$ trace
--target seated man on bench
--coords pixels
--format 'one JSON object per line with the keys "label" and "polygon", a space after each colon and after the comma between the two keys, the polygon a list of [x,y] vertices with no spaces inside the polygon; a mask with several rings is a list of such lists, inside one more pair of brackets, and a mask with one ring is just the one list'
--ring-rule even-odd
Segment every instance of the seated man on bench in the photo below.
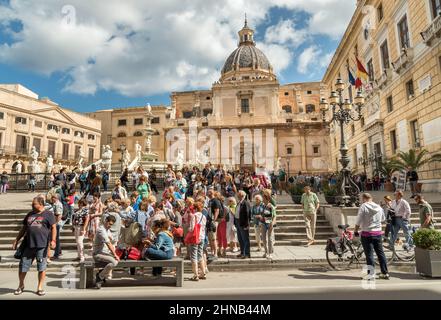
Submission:
{"label": "seated man on bench", "polygon": [[98,228],[94,239],[93,250],[93,258],[96,264],[101,265],[105,265],[104,269],[96,274],[96,288],[100,289],[102,284],[108,277],[114,267],[116,267],[119,261],[120,260],[115,251],[115,248],[112,244],[112,235],[111,230],[112,225],[117,221],[114,215],[110,215],[105,218],[104,223]]}
{"label": "seated man on bench", "polygon": [[[146,246],[144,253],[144,258],[147,260],[171,260],[174,255],[174,251],[173,236],[169,230],[170,222],[168,219],[162,219],[153,223],[152,231],[156,235],[154,242],[148,239],[144,240],[143,242]],[[162,267],[153,267],[153,276],[161,276],[162,272]]]}

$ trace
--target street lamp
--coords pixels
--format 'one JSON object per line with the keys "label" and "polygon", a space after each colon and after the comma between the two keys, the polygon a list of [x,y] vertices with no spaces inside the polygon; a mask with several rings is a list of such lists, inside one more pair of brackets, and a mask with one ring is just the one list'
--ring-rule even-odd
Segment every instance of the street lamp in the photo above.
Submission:
{"label": "street lamp", "polygon": [[287,174],[288,180],[290,177],[290,160],[291,159],[287,158]]}
{"label": "street lamp", "polygon": [[367,178],[367,168],[366,170],[368,163],[369,165],[369,160],[364,158],[365,157],[362,157],[358,159],[359,166],[360,165],[362,165],[364,169],[364,174]]}
{"label": "street lamp", "polygon": [[348,156],[348,148],[345,135],[344,125],[348,125],[352,120],[354,122],[362,120],[362,108],[365,102],[365,99],[360,89],[358,92],[353,103],[348,99],[343,99],[343,92],[345,89],[345,85],[342,79],[340,77],[335,84],[336,91],[332,91],[328,102],[325,98],[321,99],[320,106],[322,113],[323,122],[327,122],[326,117],[331,105],[332,119],[328,120],[331,122],[336,121],[340,127],[340,135],[341,139],[340,154],[341,157],[339,161],[342,166],[337,185],[337,192],[336,203],[341,206],[353,206],[359,204],[359,196],[360,190],[356,183],[352,180],[351,171],[348,167],[350,160]]}
{"label": "street lamp", "polygon": [[121,144],[120,146],[121,156],[121,172],[124,172],[124,155],[126,150],[126,146],[125,144]]}

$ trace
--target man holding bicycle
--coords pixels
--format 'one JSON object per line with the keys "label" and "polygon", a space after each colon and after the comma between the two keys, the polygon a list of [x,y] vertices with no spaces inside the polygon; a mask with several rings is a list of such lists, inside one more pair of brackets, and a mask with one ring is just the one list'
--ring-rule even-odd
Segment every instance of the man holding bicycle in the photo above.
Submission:
{"label": "man holding bicycle", "polygon": [[391,249],[394,245],[399,232],[401,228],[404,233],[407,245],[407,249],[413,248],[413,241],[412,237],[410,233],[410,222],[411,210],[410,205],[403,197],[403,193],[400,189],[395,193],[396,199],[392,202],[391,207],[395,212],[395,218],[392,225],[390,243]]}
{"label": "man holding bicycle", "polygon": [[[374,203],[371,195],[365,192],[362,196],[362,201],[364,203],[360,206],[357,217],[354,236],[358,237],[361,235],[361,242],[365,253],[367,266],[375,267],[374,256],[374,250],[378,258],[381,270],[381,274],[378,278],[388,280],[389,278],[387,260],[383,249],[382,238],[382,223],[385,219],[384,211],[378,204]],[[359,232],[361,229],[361,234]]]}

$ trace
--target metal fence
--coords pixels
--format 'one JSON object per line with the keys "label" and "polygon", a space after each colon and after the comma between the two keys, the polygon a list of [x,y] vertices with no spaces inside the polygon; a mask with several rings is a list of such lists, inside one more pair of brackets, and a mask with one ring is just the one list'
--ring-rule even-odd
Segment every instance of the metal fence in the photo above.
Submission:
{"label": "metal fence", "polygon": [[[9,186],[8,191],[24,191],[29,190],[29,182],[31,174],[27,173],[21,173],[19,174],[9,174],[9,179],[8,184]],[[36,191],[46,191],[49,189],[50,177],[50,173],[35,174],[36,179],[36,183],[35,188]],[[115,186],[115,182],[120,179],[121,175],[121,171],[110,171],[109,176],[108,189],[111,190]],[[164,188],[165,177],[165,172],[157,171],[156,176],[157,177],[155,181],[157,188],[160,189]],[[133,175],[129,174],[129,186],[131,189],[133,185],[132,176]],[[78,177],[76,181],[76,188],[79,189],[80,185]],[[132,191],[133,189],[129,190]]]}

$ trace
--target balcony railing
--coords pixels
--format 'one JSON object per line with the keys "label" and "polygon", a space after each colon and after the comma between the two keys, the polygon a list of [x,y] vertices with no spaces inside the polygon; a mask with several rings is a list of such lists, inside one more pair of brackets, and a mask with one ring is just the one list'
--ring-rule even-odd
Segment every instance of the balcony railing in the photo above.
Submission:
{"label": "balcony railing", "polygon": [[374,90],[375,89],[381,89],[385,87],[391,81],[392,77],[392,69],[390,68],[386,69],[385,69],[383,73],[379,79],[375,80]]}
{"label": "balcony railing", "polygon": [[441,15],[438,15],[432,22],[428,28],[425,31],[421,32],[421,37],[422,35],[423,41],[427,44],[425,45],[431,46],[432,43],[435,38],[437,38],[441,37]]}
{"label": "balcony railing", "polygon": [[403,48],[402,52],[399,58],[394,62],[392,64],[394,71],[398,73],[399,74],[407,68],[413,61],[414,53],[414,49],[412,48]]}

